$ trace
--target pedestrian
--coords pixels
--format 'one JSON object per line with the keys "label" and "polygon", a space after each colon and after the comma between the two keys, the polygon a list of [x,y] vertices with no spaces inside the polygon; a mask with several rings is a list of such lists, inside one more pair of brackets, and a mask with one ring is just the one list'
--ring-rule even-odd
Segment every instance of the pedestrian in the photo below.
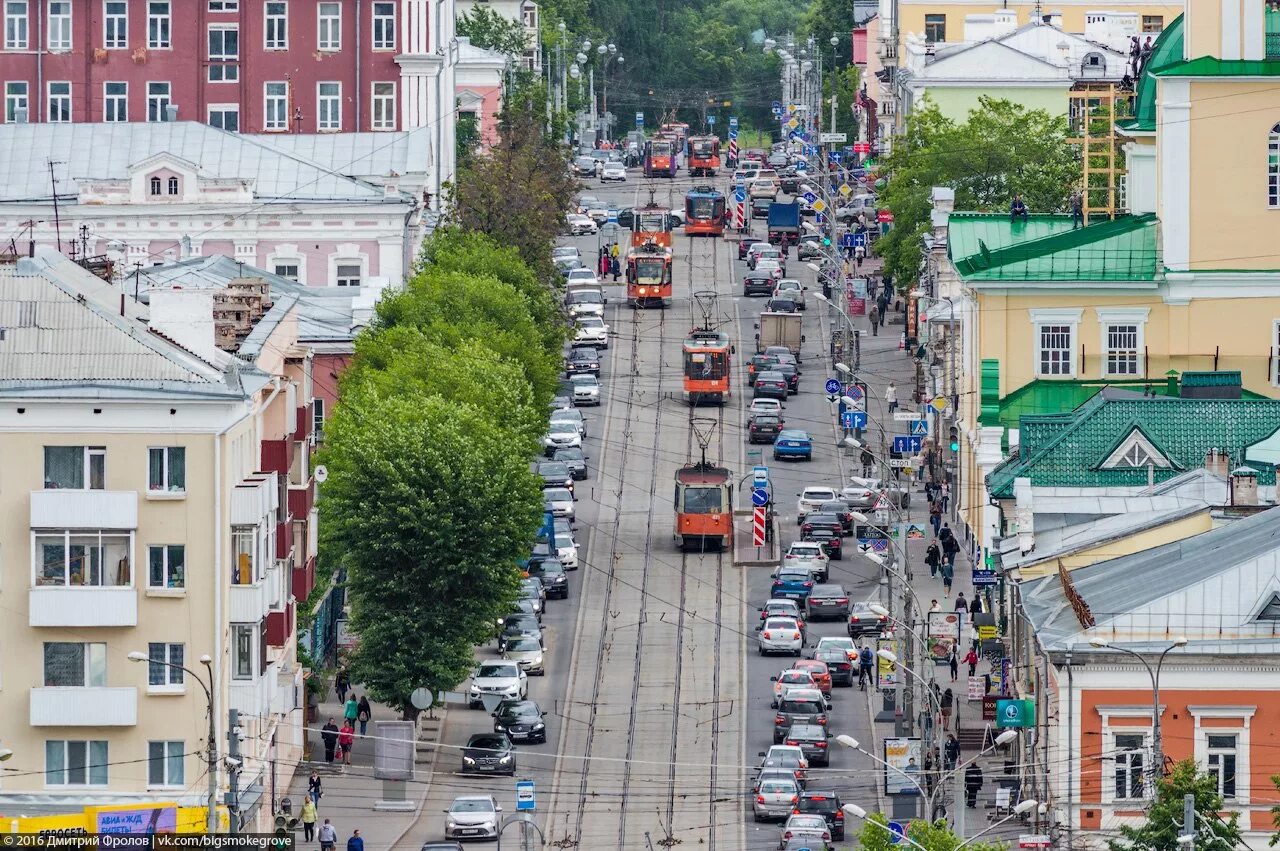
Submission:
{"label": "pedestrian", "polygon": [[957,681],[958,677],[958,667],[959,663],[958,654],[958,647],[953,645],[948,659],[950,671],[951,679],[953,683]]}
{"label": "pedestrian", "polygon": [[968,612],[969,604],[963,592],[960,592],[957,596],[954,609],[958,612]]}
{"label": "pedestrian", "polygon": [[982,599],[979,593],[976,591],[970,603],[970,611],[971,615],[975,615],[983,611],[983,606]]}
{"label": "pedestrian", "polygon": [[963,660],[968,666],[968,676],[973,678],[976,674],[976,669],[979,659],[976,648],[971,647]]}
{"label": "pedestrian", "polygon": [[310,796],[303,799],[300,816],[304,831],[304,838],[306,842],[313,842],[317,818],[317,812],[315,803]]}
{"label": "pedestrian", "polygon": [[339,732],[338,728],[334,723],[334,719],[331,717],[322,729],[321,736],[324,746],[326,763],[330,764],[334,763],[335,751],[338,741]]}
{"label": "pedestrian", "polygon": [[939,568],[942,560],[941,549],[936,536],[930,543],[926,551],[925,560],[930,569],[931,577],[937,578]]}
{"label": "pedestrian", "polygon": [[950,529],[949,524],[944,524],[942,529],[939,534],[939,539],[941,543],[944,557],[948,565],[954,570],[954,564],[960,548],[958,542]]}
{"label": "pedestrian", "polygon": [[952,563],[944,560],[940,568],[944,589],[944,597],[949,598],[953,583],[954,575],[954,568]]}
{"label": "pedestrian", "polygon": [[874,471],[875,457],[868,447],[863,447],[860,458],[862,469],[862,474],[865,479],[871,477]]}
{"label": "pedestrian", "polygon": [[364,841],[360,834],[360,830],[354,829],[352,835],[347,842],[347,851],[364,851]]}
{"label": "pedestrian", "polygon": [[620,248],[618,243],[614,242],[611,247],[610,254],[611,252],[611,257],[616,259],[620,257]]}
{"label": "pedestrian", "polygon": [[609,274],[611,259],[606,251],[601,253],[598,265],[598,275],[601,280]]}
{"label": "pedestrian", "polygon": [[944,761],[946,769],[950,771],[955,769],[958,763],[961,752],[960,744],[955,734],[949,733],[944,748]]}
{"label": "pedestrian", "polygon": [[944,514],[948,512],[949,508],[950,492],[950,487],[949,482],[944,481],[940,487],[940,498],[942,511]]}
{"label": "pedestrian", "polygon": [[951,689],[947,688],[943,693],[941,697],[940,704],[942,718],[941,725],[944,730],[950,730],[950,719],[953,711],[954,701],[954,695]]}
{"label": "pedestrian", "polygon": [[359,732],[362,737],[366,735],[367,725],[371,719],[371,706],[366,694],[361,696],[358,706],[357,718],[359,723]]}
{"label": "pedestrian", "polygon": [[350,677],[345,667],[340,667],[335,675],[334,686],[338,704],[344,704],[346,699],[346,694],[350,686]]}
{"label": "pedestrian", "polygon": [[877,307],[872,306],[868,315],[869,322],[874,336],[878,336],[879,322],[879,316]]}
{"label": "pedestrian", "polygon": [[868,682],[875,686],[875,674],[876,656],[871,650],[869,646],[863,646],[859,652],[859,681],[860,689],[864,691]]}
{"label": "pedestrian", "polygon": [[331,823],[330,819],[326,818],[320,827],[318,833],[318,837],[321,851],[334,851],[338,837],[336,829]]}
{"label": "pedestrian", "polygon": [[612,277],[613,282],[617,283],[621,270],[619,259],[616,256],[611,258],[609,262],[610,266],[609,270]]}
{"label": "pedestrian", "polygon": [[930,501],[929,506],[929,520],[935,536],[939,533],[942,521],[942,514],[941,503],[938,501]]}
{"label": "pedestrian", "polygon": [[338,746],[341,752],[341,762],[346,765],[351,765],[351,750],[354,742],[355,734],[353,723],[351,720],[346,720],[340,731],[338,739]]}
{"label": "pedestrian", "polygon": [[896,395],[896,385],[891,381],[884,390],[884,400],[888,406],[888,410],[890,414],[894,413],[898,407],[898,403]]}
{"label": "pedestrian", "polygon": [[971,763],[965,771],[964,781],[966,796],[966,806],[971,809],[976,808],[978,794],[984,784],[984,780],[982,771],[976,763]]}
{"label": "pedestrian", "polygon": [[321,778],[317,772],[313,770],[308,781],[308,796],[317,806],[323,795],[323,790]]}
{"label": "pedestrian", "polygon": [[1074,192],[1071,197],[1070,202],[1071,216],[1073,224],[1073,229],[1081,227],[1083,223],[1083,197],[1081,192]]}
{"label": "pedestrian", "polygon": [[353,689],[350,695],[344,706],[344,710],[343,715],[345,722],[354,727],[359,710],[359,702],[356,694]]}

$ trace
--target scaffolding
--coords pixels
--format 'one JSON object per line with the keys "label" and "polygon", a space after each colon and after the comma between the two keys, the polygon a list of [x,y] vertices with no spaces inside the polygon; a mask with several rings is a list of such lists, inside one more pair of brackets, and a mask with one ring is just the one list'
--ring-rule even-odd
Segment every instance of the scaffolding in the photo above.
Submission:
{"label": "scaffolding", "polygon": [[1118,88],[1115,83],[1083,85],[1068,92],[1070,132],[1067,142],[1081,146],[1082,178],[1080,191],[1083,224],[1087,225],[1092,219],[1101,218],[1114,219],[1120,207],[1119,190],[1124,168],[1116,122],[1128,116],[1131,110],[1132,92]]}

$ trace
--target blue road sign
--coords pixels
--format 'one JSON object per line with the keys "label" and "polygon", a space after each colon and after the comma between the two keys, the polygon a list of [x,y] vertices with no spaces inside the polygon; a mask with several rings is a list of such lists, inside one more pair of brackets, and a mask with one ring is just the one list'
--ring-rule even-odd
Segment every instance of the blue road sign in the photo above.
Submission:
{"label": "blue road sign", "polygon": [[855,245],[854,234],[850,232],[846,232],[841,237],[841,246],[845,248],[853,248]]}
{"label": "blue road sign", "polygon": [[788,139],[794,140],[800,138],[802,134],[796,130],[791,130],[788,134]]}
{"label": "blue road sign", "polygon": [[753,467],[752,477],[753,475],[753,482],[761,486],[768,483],[769,479],[768,466],[757,465]]}
{"label": "blue road sign", "polygon": [[515,786],[516,794],[516,811],[532,811],[536,809],[535,792],[535,783],[531,780],[521,780],[516,782]]}
{"label": "blue road sign", "polygon": [[998,583],[997,571],[974,568],[972,572],[972,584],[977,587],[986,586],[992,586]]}
{"label": "blue road sign", "polygon": [[823,224],[826,220],[825,215],[821,213],[817,213],[815,216],[816,224]]}
{"label": "blue road sign", "polygon": [[922,443],[922,438],[917,436],[910,436],[894,435],[892,445],[892,451],[899,454],[916,453],[920,451]]}
{"label": "blue road sign", "polygon": [[713,126],[715,123],[716,117],[713,115],[707,115],[707,123]]}
{"label": "blue road sign", "polygon": [[826,380],[824,387],[827,393],[839,393],[841,390],[841,384],[839,380],[835,378],[830,378]]}
{"label": "blue road sign", "polygon": [[851,410],[844,410],[841,415],[842,423],[842,427],[848,429],[862,429],[866,428],[868,420],[867,412]]}
{"label": "blue road sign", "polygon": [[890,841],[894,844],[899,844],[905,836],[905,827],[901,822],[895,821],[890,821],[887,826],[890,834]]}
{"label": "blue road sign", "polygon": [[781,102],[773,101],[771,105],[772,109],[780,111],[782,107]]}
{"label": "blue road sign", "polygon": [[619,210],[611,208],[607,210],[607,222],[616,224],[618,221]]}
{"label": "blue road sign", "polygon": [[922,437],[928,435],[928,425],[927,420],[923,419],[909,421],[909,427],[910,435],[914,437],[917,436]]}
{"label": "blue road sign", "polygon": [[817,200],[817,196],[812,192],[805,192],[802,197],[810,204],[813,204]]}
{"label": "blue road sign", "polygon": [[835,162],[839,162],[842,158],[842,153],[835,151],[829,152],[829,159]]}
{"label": "blue road sign", "polygon": [[734,196],[735,202],[740,203],[745,202],[746,196],[744,188],[739,186],[735,189]]}
{"label": "blue road sign", "polygon": [[855,247],[861,245],[865,247],[866,241],[866,236],[865,232],[860,232],[852,234],[853,239],[852,244]]}
{"label": "blue road sign", "polygon": [[735,130],[738,126],[738,121],[737,117],[730,116],[729,121],[729,127]]}
{"label": "blue road sign", "polygon": [[807,171],[807,163],[802,160],[797,162],[796,162],[794,167],[798,172],[802,172]]}
{"label": "blue road sign", "polygon": [[767,491],[762,488],[753,488],[751,496],[752,502],[754,506],[761,507],[766,506],[769,500]]}
{"label": "blue road sign", "polygon": [[641,110],[635,113],[635,120],[637,128],[644,127],[644,114]]}
{"label": "blue road sign", "polygon": [[845,394],[856,402],[862,401],[865,395],[865,389],[860,385],[855,383],[848,386]]}

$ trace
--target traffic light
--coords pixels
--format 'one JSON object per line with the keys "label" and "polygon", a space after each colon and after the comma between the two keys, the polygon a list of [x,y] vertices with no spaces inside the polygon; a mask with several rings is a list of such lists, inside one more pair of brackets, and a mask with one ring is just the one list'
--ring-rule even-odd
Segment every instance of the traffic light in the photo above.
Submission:
{"label": "traffic light", "polygon": [[275,825],[275,835],[282,837],[291,835],[292,832],[296,831],[299,823],[299,819],[286,813],[276,814],[274,821]]}
{"label": "traffic light", "polygon": [[823,235],[822,239],[822,243],[824,247],[828,247],[831,245],[831,241],[829,237]]}
{"label": "traffic light", "polygon": [[958,427],[952,425],[949,429],[949,436],[950,448],[953,453],[958,452],[960,447],[959,434]]}

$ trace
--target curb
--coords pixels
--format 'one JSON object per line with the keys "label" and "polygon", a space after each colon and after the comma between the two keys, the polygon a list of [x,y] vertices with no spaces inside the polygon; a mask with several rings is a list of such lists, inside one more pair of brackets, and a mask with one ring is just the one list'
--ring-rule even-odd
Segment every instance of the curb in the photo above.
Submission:
{"label": "curb", "polygon": [[404,829],[388,844],[388,848],[397,848],[407,835],[417,827],[422,815],[433,782],[440,741],[448,713],[448,707],[439,707],[439,713],[436,719],[439,724],[435,737],[429,741],[419,739],[415,744],[415,750],[419,741],[429,745],[433,755],[430,766],[426,772],[426,776],[422,783],[422,791],[412,818]]}

